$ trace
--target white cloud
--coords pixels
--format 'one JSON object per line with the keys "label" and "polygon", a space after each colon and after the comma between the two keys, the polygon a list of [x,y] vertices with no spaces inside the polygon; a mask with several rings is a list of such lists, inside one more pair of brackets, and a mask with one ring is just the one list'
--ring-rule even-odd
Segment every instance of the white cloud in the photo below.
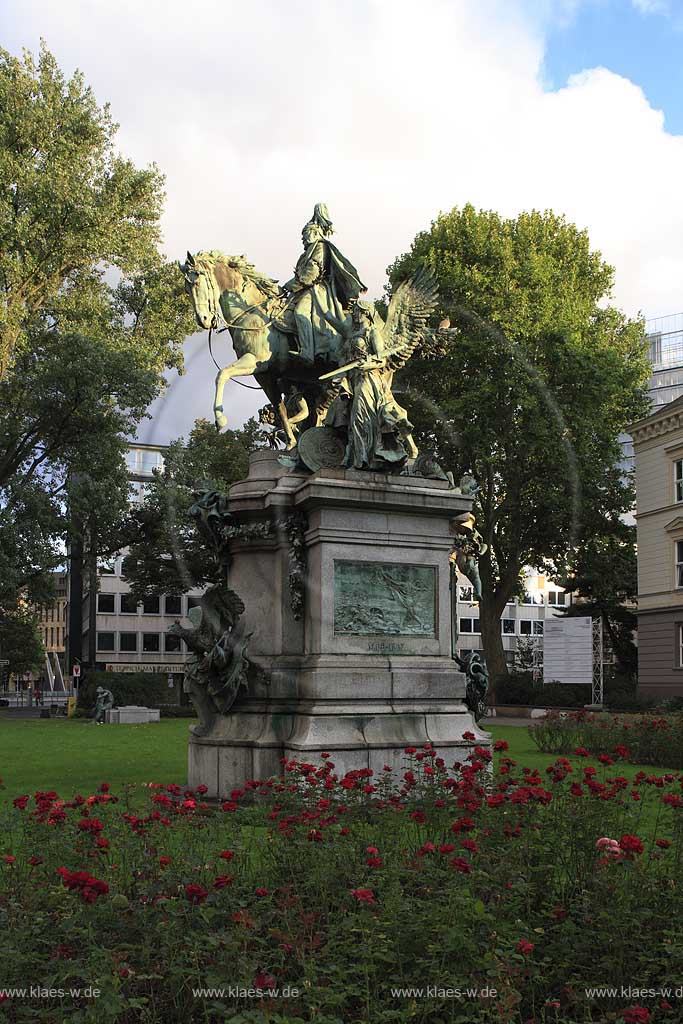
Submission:
{"label": "white cloud", "polygon": [[655,14],[669,14],[669,4],[664,0],[631,0],[633,7],[639,12],[646,15]]}
{"label": "white cloud", "polygon": [[[140,163],[156,160],[168,177],[164,243],[170,256],[210,246],[248,254],[260,269],[286,280],[299,253],[300,230],[317,200],[327,201],[338,231],[335,241],[357,266],[374,294],[381,293],[386,267],[440,211],[469,202],[510,215],[531,207],[556,209],[589,230],[592,242],[617,269],[615,300],[630,313],[662,314],[683,308],[683,207],[678,199],[683,172],[683,138],[670,135],[638,85],[603,68],[584,71],[556,92],[544,92],[540,76],[548,18],[569,15],[576,0],[530,4],[525,0],[342,0],[282,2],[278,0],[207,0],[193,7],[184,2],[77,0],[56,6],[45,0],[26,0],[13,10],[12,49],[36,45],[40,33],[64,67],[80,66],[100,101],[111,100],[115,117],[121,122],[120,147]],[[185,413],[210,414],[210,394],[198,394],[186,376],[182,382]],[[231,385],[236,418],[254,396]],[[216,372],[205,354],[191,363],[205,359],[204,379]]]}

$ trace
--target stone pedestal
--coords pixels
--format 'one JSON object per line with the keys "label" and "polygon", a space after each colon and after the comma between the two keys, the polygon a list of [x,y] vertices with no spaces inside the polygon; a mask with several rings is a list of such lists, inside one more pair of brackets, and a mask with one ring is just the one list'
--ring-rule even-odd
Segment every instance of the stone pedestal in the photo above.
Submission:
{"label": "stone pedestal", "polygon": [[451,631],[449,557],[452,538],[448,521],[471,508],[471,499],[452,492],[445,482],[346,470],[322,470],[310,476],[281,468],[275,452],[262,450],[251,455],[249,477],[229,490],[229,509],[243,528],[231,542],[229,585],[244,600],[246,630],[252,633],[248,655],[268,673],[269,685],[258,683],[208,735],[189,737],[189,785],[206,784],[209,796],[224,796],[250,778],[263,779],[281,772],[281,757],[316,762],[321,752],[329,751],[339,774],[355,768],[403,767],[405,746],[431,743],[447,761],[460,760],[470,743],[462,733],[473,732],[478,743],[489,744],[489,735],[478,730],[464,704],[465,680],[451,659]]}
{"label": "stone pedestal", "polygon": [[160,710],[137,706],[123,706],[105,712],[105,722],[108,724],[146,724],[160,721]]}

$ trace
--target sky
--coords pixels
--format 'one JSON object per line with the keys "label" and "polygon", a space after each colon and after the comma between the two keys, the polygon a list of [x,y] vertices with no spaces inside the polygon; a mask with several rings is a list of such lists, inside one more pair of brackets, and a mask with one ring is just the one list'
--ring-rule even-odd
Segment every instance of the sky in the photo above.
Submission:
{"label": "sky", "polygon": [[[592,245],[617,269],[613,301],[630,315],[658,316],[683,310],[683,61],[683,0],[419,0],[205,0],[197,6],[175,0],[65,0],[0,0],[0,45],[14,53],[46,43],[67,73],[80,67],[100,103],[108,101],[119,124],[118,148],[141,166],[155,161],[167,177],[163,248],[170,259],[210,247],[247,256],[261,270],[282,281],[289,279],[300,250],[300,232],[317,201],[327,202],[335,225],[335,242],[356,266],[373,297],[382,294],[387,267],[440,212],[468,203],[512,217],[526,209],[554,209],[588,230]],[[211,417],[214,368],[203,333],[185,342],[186,374],[172,376],[139,436],[159,444],[186,433],[197,416]],[[230,426],[237,426],[265,402],[261,394],[230,383],[224,402]],[[216,339],[215,354],[224,364],[233,358],[227,333]]]}

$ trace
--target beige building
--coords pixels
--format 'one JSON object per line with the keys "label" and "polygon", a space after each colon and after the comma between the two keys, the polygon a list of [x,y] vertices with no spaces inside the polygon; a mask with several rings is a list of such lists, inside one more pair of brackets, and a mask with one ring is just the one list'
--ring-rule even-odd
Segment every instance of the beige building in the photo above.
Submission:
{"label": "beige building", "polygon": [[639,688],[644,695],[671,696],[683,694],[683,396],[658,408],[650,415],[630,427],[635,449],[637,542],[638,546],[638,610]]}
{"label": "beige building", "polygon": [[65,642],[67,619],[67,572],[55,572],[54,576],[55,582],[55,598],[53,602],[36,608],[37,622],[40,637],[51,660],[56,655],[64,668]]}

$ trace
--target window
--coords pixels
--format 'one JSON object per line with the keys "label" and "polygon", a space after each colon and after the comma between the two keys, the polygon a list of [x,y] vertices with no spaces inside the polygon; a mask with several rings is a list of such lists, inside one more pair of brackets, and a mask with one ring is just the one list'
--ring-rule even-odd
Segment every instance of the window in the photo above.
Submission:
{"label": "window", "polygon": [[98,568],[100,575],[115,575],[115,559],[108,559],[99,561]]}
{"label": "window", "polygon": [[122,652],[137,652],[138,645],[137,640],[137,633],[133,632],[122,632],[119,634],[120,650]]}
{"label": "window", "polygon": [[527,605],[538,605],[543,604],[543,595],[537,592],[533,594],[525,593],[522,599],[522,604]]}
{"label": "window", "polygon": [[160,600],[158,596],[145,596],[143,600],[143,610],[145,614],[159,614],[160,606]]}
{"label": "window", "polygon": [[533,623],[533,634],[538,636],[543,635],[544,631],[544,622],[536,620]]}
{"label": "window", "polygon": [[171,633],[165,634],[164,647],[166,653],[177,653],[181,652],[181,638],[175,634]]}
{"label": "window", "polygon": [[523,620],[525,619],[519,621],[519,634],[522,636],[530,636],[532,632],[532,625],[531,620]]}
{"label": "window", "polygon": [[683,668],[683,625],[676,625],[677,633],[677,667]]}
{"label": "window", "polygon": [[182,610],[182,599],[180,595],[166,595],[164,601],[165,615],[180,615]]}
{"label": "window", "polygon": [[549,591],[547,595],[547,604],[554,606],[565,606],[567,596],[565,592]]}
{"label": "window", "polygon": [[515,620],[508,618],[502,618],[502,633],[505,635],[515,635]]}
{"label": "window", "polygon": [[683,540],[677,540],[675,543],[675,588],[683,588]]}
{"label": "window", "polygon": [[679,459],[674,462],[674,479],[675,501],[678,502],[683,502],[683,459]]}
{"label": "window", "polygon": [[459,600],[465,602],[474,602],[473,586],[459,585]]}
{"label": "window", "polygon": [[459,629],[460,633],[473,633],[480,634],[480,622],[479,618],[460,618],[459,622],[460,624]]}
{"label": "window", "polygon": [[99,593],[97,596],[97,611],[103,613],[111,613],[115,612],[115,594]]}
{"label": "window", "polygon": [[97,632],[97,651],[113,652],[115,649],[115,636],[113,632]]}
{"label": "window", "polygon": [[201,602],[201,598],[197,597],[188,597],[188,612],[195,607],[200,607]]}
{"label": "window", "polygon": [[158,653],[160,650],[160,634],[156,633],[143,633],[143,653]]}
{"label": "window", "polygon": [[138,614],[138,601],[130,594],[121,594],[121,613],[126,614]]}

